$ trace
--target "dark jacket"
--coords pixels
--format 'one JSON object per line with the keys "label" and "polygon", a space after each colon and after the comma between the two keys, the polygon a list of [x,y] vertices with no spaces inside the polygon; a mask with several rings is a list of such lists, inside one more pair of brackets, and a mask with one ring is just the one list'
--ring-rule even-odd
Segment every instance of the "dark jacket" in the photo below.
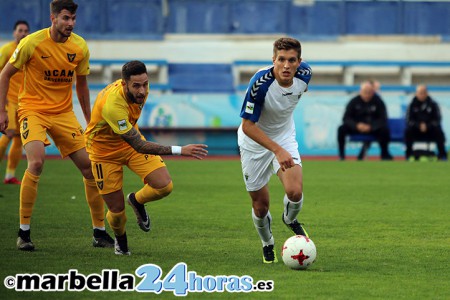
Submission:
{"label": "dark jacket", "polygon": [[356,124],[362,122],[368,124],[372,127],[372,131],[388,126],[387,119],[387,112],[386,107],[383,101],[379,96],[375,94],[371,100],[366,103],[359,95],[350,100],[347,106],[343,119],[344,124],[348,126],[354,130],[356,130]]}
{"label": "dark jacket", "polygon": [[427,127],[436,127],[440,126],[441,119],[441,115],[440,110],[438,104],[429,97],[423,102],[419,101],[416,97],[414,97],[408,108],[406,116],[407,127],[419,128],[419,124],[422,122],[426,123]]}

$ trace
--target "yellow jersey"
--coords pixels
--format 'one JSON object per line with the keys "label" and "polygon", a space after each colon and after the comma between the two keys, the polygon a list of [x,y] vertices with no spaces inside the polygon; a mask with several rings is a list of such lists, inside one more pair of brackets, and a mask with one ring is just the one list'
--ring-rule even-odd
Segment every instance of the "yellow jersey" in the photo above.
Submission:
{"label": "yellow jersey", "polygon": [[117,155],[121,156],[123,150],[131,147],[127,142],[122,139],[121,135],[126,133],[133,128],[139,131],[137,123],[148,95],[148,92],[143,104],[137,104],[133,103],[127,99],[124,93],[121,80],[117,80],[103,89],[98,95],[94,104],[91,115],[91,119],[85,132],[86,149],[89,154],[94,155],[98,158],[110,158]]}
{"label": "yellow jersey", "polygon": [[[8,91],[7,98],[8,102],[12,103],[17,104],[18,98],[19,90],[22,84],[24,76],[21,68],[18,72],[11,77]],[[18,44],[14,40],[0,47],[0,71],[2,70],[14,52]]]}
{"label": "yellow jersey", "polygon": [[31,111],[49,115],[54,114],[58,114],[72,111],[72,86],[76,75],[89,75],[89,52],[87,44],[83,38],[73,33],[70,36],[64,43],[58,43],[53,40],[50,35],[50,28],[45,28],[23,38],[14,52],[9,61],[12,65],[18,69],[23,69],[24,75],[23,84],[19,92],[19,104],[18,115],[20,116],[26,111]]}

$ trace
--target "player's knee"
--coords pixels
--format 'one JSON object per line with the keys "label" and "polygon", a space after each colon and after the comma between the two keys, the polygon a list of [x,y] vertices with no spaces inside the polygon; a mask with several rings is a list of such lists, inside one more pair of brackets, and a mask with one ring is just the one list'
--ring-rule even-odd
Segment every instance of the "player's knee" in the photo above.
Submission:
{"label": "player's knee", "polygon": [[267,214],[269,209],[268,206],[264,206],[266,205],[257,207],[253,206],[253,210],[256,217],[257,216],[259,218],[264,218]]}
{"label": "player's knee", "polygon": [[156,194],[161,198],[163,198],[167,196],[172,192],[173,188],[173,183],[171,180],[165,187],[158,189],[154,189]]}
{"label": "player's knee", "polygon": [[294,202],[297,202],[301,200],[303,195],[302,190],[303,189],[298,188],[296,189],[291,189],[286,191],[286,196],[287,194],[288,199]]}
{"label": "player's knee", "polygon": [[40,159],[28,159],[28,169],[31,173],[35,175],[39,175],[42,173],[44,165],[44,159],[42,159],[38,158]]}

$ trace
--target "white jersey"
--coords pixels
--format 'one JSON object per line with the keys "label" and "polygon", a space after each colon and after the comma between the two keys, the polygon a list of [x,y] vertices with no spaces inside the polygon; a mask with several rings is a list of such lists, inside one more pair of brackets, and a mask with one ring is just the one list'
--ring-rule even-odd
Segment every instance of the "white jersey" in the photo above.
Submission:
{"label": "white jersey", "polygon": [[[306,90],[312,74],[311,69],[307,63],[302,61],[293,80],[293,84],[287,88],[280,86],[273,75],[273,66],[259,70],[251,79],[240,114],[242,118],[250,120],[256,124],[268,137],[279,144],[290,139],[295,141],[296,132],[293,113],[301,97]],[[259,152],[268,150],[254,141],[243,132],[241,124],[238,130],[238,145],[242,148],[254,152]]]}

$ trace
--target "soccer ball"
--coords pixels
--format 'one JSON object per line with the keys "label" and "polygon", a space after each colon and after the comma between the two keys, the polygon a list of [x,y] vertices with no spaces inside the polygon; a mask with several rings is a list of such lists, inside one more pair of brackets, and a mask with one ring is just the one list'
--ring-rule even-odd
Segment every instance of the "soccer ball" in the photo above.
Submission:
{"label": "soccer ball", "polygon": [[286,240],[282,248],[282,252],[281,253],[283,261],[285,265],[292,269],[298,270],[307,268],[314,263],[317,254],[316,249],[314,242],[310,239],[302,235],[298,235],[290,237]]}

